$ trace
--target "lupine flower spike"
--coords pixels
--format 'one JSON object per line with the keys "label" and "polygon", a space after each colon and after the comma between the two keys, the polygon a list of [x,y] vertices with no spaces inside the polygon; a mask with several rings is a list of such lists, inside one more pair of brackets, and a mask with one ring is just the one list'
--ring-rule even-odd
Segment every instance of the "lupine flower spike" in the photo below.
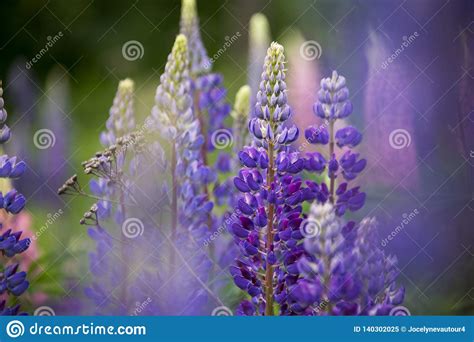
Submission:
{"label": "lupine flower spike", "polygon": [[328,203],[324,205],[313,203],[306,225],[312,225],[318,234],[305,240],[304,245],[311,258],[303,257],[298,262],[298,268],[304,279],[299,282],[292,292],[292,296],[301,311],[309,315],[388,315],[392,309],[403,301],[405,288],[396,286],[395,280],[398,273],[396,266],[397,260],[392,256],[385,256],[384,252],[380,250],[375,220],[366,218],[359,224],[352,222],[346,222],[337,216],[332,204]]}
{"label": "lupine flower spike", "polygon": [[194,116],[192,108],[192,101],[190,85],[187,40],[181,33],[176,40],[162,76],[160,85],[157,89],[155,98],[156,102],[151,114],[158,124],[157,126],[171,143],[171,153],[172,197],[171,205],[172,213],[172,232],[173,240],[177,238],[178,220],[193,223],[186,226],[192,231],[201,231],[206,222],[202,215],[209,214],[213,204],[208,202],[205,195],[199,195],[199,188],[201,184],[208,184],[212,179],[207,168],[203,166],[199,158],[200,149],[204,141],[200,131],[200,126],[198,121]]}
{"label": "lupine flower spike", "polygon": [[[223,85],[223,77],[219,74],[211,73],[212,67],[212,61],[208,56],[202,41],[201,37],[195,0],[183,0],[182,3],[180,27],[180,33],[187,37],[188,43],[189,64],[193,102],[193,111],[200,124],[201,129],[201,133],[205,139],[205,141],[201,148],[201,158],[204,166],[208,167],[208,171],[215,182],[217,178],[214,169],[209,167],[208,154],[216,150],[219,152],[216,164],[217,170],[223,172],[229,172],[230,157],[221,150],[226,148],[229,143],[228,141],[231,137],[231,130],[226,127],[225,121],[229,114],[231,109],[229,104],[225,100],[227,92]],[[209,192],[207,185],[204,191]]]}
{"label": "lupine flower spike", "polygon": [[[206,196],[206,200],[214,205],[222,205],[232,200],[231,192],[227,190],[231,187],[229,181],[219,182],[219,174],[224,174],[231,171],[231,158],[227,152],[232,145],[234,136],[227,122],[232,107],[226,101],[227,91],[223,85],[223,77],[219,74],[211,72],[213,60],[209,58],[201,38],[195,0],[183,0],[182,5],[180,27],[180,33],[186,36],[188,42],[189,66],[189,75],[191,82],[192,112],[199,123],[200,135],[205,139],[200,148],[199,168],[206,176],[206,180],[201,185],[201,192]],[[223,216],[209,212],[206,222],[208,229],[205,233],[207,239],[217,231],[218,227],[222,226]],[[221,258],[216,252],[218,241],[208,245],[209,255],[214,262],[218,263]],[[213,166],[211,160],[216,160]]]}
{"label": "lupine flower spike", "polygon": [[[179,34],[176,39],[163,73],[160,78],[161,82],[156,91],[155,102],[152,112],[152,117],[157,124],[156,126],[170,142],[170,163],[169,167],[171,175],[171,231],[170,238],[171,248],[169,258],[169,275],[173,276],[172,289],[173,293],[180,293],[177,299],[174,295],[167,306],[171,313],[177,311],[197,309],[201,311],[206,308],[202,303],[209,296],[215,296],[205,283],[208,277],[210,266],[209,258],[199,250],[209,233],[209,220],[213,206],[202,186],[210,183],[215,180],[201,159],[201,148],[204,143],[199,120],[194,116],[191,83],[189,72],[188,41],[185,35]],[[185,267],[181,272],[177,265],[177,261],[184,262]],[[197,305],[190,307],[191,301]]]}
{"label": "lupine flower spike", "polygon": [[[121,227],[129,216],[130,209],[140,207],[133,190],[136,183],[134,172],[136,162],[151,147],[145,146],[145,130],[134,131],[135,123],[133,103],[134,87],[133,80],[125,79],[119,83],[106,124],[106,130],[100,134],[100,141],[104,149],[82,163],[84,174],[95,177],[89,181],[90,193],[80,185],[77,175],[71,176],[58,191],[60,195],[77,195],[93,198],[96,202],[84,214],[80,224],[91,226],[88,230],[89,235],[97,244],[96,251],[90,252],[90,267],[93,278],[92,284],[84,290],[86,294],[97,306],[93,314],[129,314],[129,304],[142,297],[142,289],[139,285],[139,279],[130,282],[129,275],[129,265],[137,253],[130,248],[123,229],[114,229],[110,231],[105,228],[109,218],[113,217],[113,222]],[[116,289],[116,284],[120,284],[117,297],[118,301],[106,294]],[[112,254],[113,249],[118,252]]]}
{"label": "lupine flower spike", "polygon": [[189,51],[190,71],[192,75],[201,75],[209,72],[212,66],[202,41],[199,26],[199,19],[197,13],[196,4],[196,0],[183,0],[182,2],[180,24],[180,33],[185,35],[188,40]]}
{"label": "lupine flower spike", "polygon": [[237,286],[247,292],[251,297],[251,301],[243,301],[238,309],[239,313],[249,315],[257,314],[274,315],[274,305],[278,303],[281,314],[292,314],[293,310],[288,301],[288,285],[294,284],[299,277],[296,262],[305,252],[300,242],[303,237],[299,231],[302,209],[301,203],[306,199],[313,198],[312,190],[304,186],[297,174],[303,170],[304,162],[297,154],[290,152],[289,145],[298,138],[298,129],[294,126],[287,127],[286,123],[291,114],[291,109],[287,103],[285,76],[285,59],[283,47],[274,41],[269,48],[265,60],[259,91],[256,98],[255,113],[256,117],[249,121],[249,130],[256,147],[244,147],[238,156],[243,167],[234,181],[234,185],[241,193],[235,213],[237,218],[228,227],[241,251],[241,255],[231,268],[231,273]]}
{"label": "lupine flower spike", "polygon": [[[0,229],[7,228],[0,236],[0,255],[3,259],[0,271],[0,296],[4,299],[0,301],[0,315],[15,315],[19,314],[20,305],[17,297],[24,293],[30,285],[26,278],[27,274],[23,271],[19,271],[19,263],[9,263],[7,260],[27,250],[30,244],[30,238],[21,239],[22,232],[20,231],[13,233],[11,227],[3,227],[3,221],[0,225]],[[26,170],[26,164],[22,161],[17,161],[17,157],[10,157],[3,154],[0,158],[0,178],[16,179],[21,177]],[[26,201],[25,197],[14,189],[5,194],[0,193],[0,208],[4,210],[8,213],[16,215],[24,208]],[[0,80],[0,144],[6,143],[10,138],[11,133],[9,128],[5,123],[7,116],[7,112],[4,105],[2,82]]]}
{"label": "lupine flower spike", "polygon": [[[314,113],[325,120],[329,129],[325,126],[317,128],[309,127],[304,134],[309,142],[315,144],[329,145],[329,161],[327,168],[330,186],[324,192],[328,194],[328,198],[324,197],[317,198],[317,202],[312,205],[310,214],[304,223],[302,231],[311,234],[305,238],[304,247],[310,257],[302,256],[297,263],[301,278],[291,291],[291,297],[294,301],[295,310],[308,315],[387,315],[393,307],[402,303],[404,295],[404,287],[397,288],[395,282],[397,274],[396,258],[384,254],[379,248],[375,220],[365,218],[359,225],[352,221],[346,222],[340,217],[348,210],[353,211],[361,208],[365,200],[365,194],[359,191],[359,186],[348,190],[348,182],[353,180],[366,166],[366,159],[359,159],[359,154],[350,151],[362,141],[362,136],[353,126],[343,127],[334,133],[334,124],[336,120],[344,118],[351,114],[352,110],[345,78],[333,72],[332,77],[321,80],[321,89],[318,94],[318,100],[314,106]],[[336,146],[341,149],[345,149],[340,159],[336,160],[334,150]],[[314,153],[314,160],[325,160],[319,153]],[[321,172],[319,165],[314,171]],[[338,179],[340,183],[336,186]]]}
{"label": "lupine flower spike", "polygon": [[[360,158],[360,154],[351,151],[362,141],[362,134],[353,126],[348,126],[341,128],[335,132],[335,121],[348,117],[352,112],[352,104],[349,98],[349,91],[346,85],[346,79],[335,71],[330,78],[326,78],[321,81],[321,88],[318,93],[318,99],[313,108],[315,114],[324,120],[325,124],[319,127],[311,126],[305,130],[305,137],[310,144],[328,145],[327,161],[320,152],[308,153],[305,167],[307,171],[321,173],[327,163],[327,175],[329,179],[329,187],[323,183],[322,188],[323,192],[334,206],[338,216],[343,215],[347,210],[355,211],[361,208],[365,201],[365,193],[359,191],[359,187],[349,188],[349,182],[355,179],[359,173],[363,171],[366,165],[366,160]],[[343,152],[341,157],[337,160],[335,150],[337,146]],[[322,195],[320,202],[325,202],[326,198]]]}

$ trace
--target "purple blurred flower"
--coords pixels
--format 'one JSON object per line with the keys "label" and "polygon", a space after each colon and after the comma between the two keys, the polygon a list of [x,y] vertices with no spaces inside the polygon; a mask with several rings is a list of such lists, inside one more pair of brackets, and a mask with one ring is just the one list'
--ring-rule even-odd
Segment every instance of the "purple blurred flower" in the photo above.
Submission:
{"label": "purple blurred flower", "polygon": [[367,49],[368,69],[367,81],[364,104],[364,117],[367,131],[365,147],[370,160],[378,162],[372,162],[373,166],[369,175],[371,184],[398,185],[402,179],[405,186],[415,186],[418,182],[418,173],[416,151],[416,143],[414,134],[416,113],[415,109],[408,99],[397,91],[404,89],[410,85],[412,80],[410,71],[406,69],[406,64],[399,61],[390,64],[385,68],[380,68],[391,51],[385,44],[386,39],[376,32],[371,32]]}
{"label": "purple blurred flower", "polygon": [[[30,285],[26,279],[27,275],[26,272],[18,271],[19,264],[9,264],[6,262],[0,266],[0,295],[3,299],[0,303],[0,315],[15,315],[19,314],[19,304],[12,307],[6,307],[6,302],[13,302],[13,297],[17,297],[24,293]],[[0,253],[7,258],[11,258],[26,251],[31,243],[30,239],[20,239],[23,231],[18,231],[13,234],[10,228],[0,236]],[[8,213],[16,215],[23,209],[26,203],[26,198],[15,189],[12,189],[5,195],[0,191],[0,208],[5,210]],[[8,179],[21,177],[26,170],[26,164],[22,161],[17,162],[15,157],[10,157],[4,155],[0,157],[0,178]],[[0,144],[7,142],[10,137],[10,130],[6,124],[7,114],[4,104],[2,83],[0,80]],[[3,221],[0,225],[1,230],[3,227]]]}
{"label": "purple blurred flower", "polygon": [[317,226],[318,230],[315,236],[307,237],[304,242],[305,249],[311,256],[307,258],[301,258],[298,262],[298,269],[305,278],[299,280],[298,284],[292,289],[295,293],[290,294],[296,306],[307,314],[314,315],[322,314],[318,306],[321,301],[325,303],[324,312],[331,315],[387,315],[394,306],[401,304],[404,296],[404,288],[396,286],[395,280],[397,275],[396,260],[393,256],[387,256],[379,249],[376,225],[374,219],[364,219],[358,226],[353,222],[345,222],[336,214],[333,206],[329,204],[321,205],[313,204],[308,220]]}

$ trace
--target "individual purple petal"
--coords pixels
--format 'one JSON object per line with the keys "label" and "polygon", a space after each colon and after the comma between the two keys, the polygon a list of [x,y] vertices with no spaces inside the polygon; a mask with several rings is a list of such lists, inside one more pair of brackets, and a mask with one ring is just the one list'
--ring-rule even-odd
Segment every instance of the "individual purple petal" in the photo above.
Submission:
{"label": "individual purple petal", "polygon": [[351,147],[355,147],[361,142],[362,138],[362,134],[355,128],[351,126],[347,126],[345,127],[340,129],[336,132],[335,137],[336,142],[339,147],[349,146]]}
{"label": "individual purple petal", "polygon": [[235,177],[234,180],[234,184],[236,188],[240,191],[245,193],[246,192],[250,192],[250,188],[247,184],[247,183],[243,181],[243,180],[238,177]]}

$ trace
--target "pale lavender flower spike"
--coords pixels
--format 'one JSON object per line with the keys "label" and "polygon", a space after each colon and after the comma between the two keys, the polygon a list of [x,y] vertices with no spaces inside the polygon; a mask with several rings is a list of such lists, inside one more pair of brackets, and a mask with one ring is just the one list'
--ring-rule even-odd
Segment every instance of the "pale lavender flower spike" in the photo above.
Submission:
{"label": "pale lavender flower spike", "polygon": [[181,10],[180,29],[180,33],[185,35],[188,40],[189,48],[190,70],[192,75],[200,75],[209,72],[212,67],[211,61],[208,56],[202,41],[199,26],[199,18],[197,14],[196,4],[196,0],[183,0]]}

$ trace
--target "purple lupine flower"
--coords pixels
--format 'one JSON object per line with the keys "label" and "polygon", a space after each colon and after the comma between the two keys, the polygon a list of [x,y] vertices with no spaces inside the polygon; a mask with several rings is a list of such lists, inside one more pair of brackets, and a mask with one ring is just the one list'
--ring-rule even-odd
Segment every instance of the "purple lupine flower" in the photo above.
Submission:
{"label": "purple lupine flower", "polygon": [[[200,132],[199,122],[194,116],[192,108],[191,87],[189,75],[189,67],[187,43],[186,37],[182,34],[177,37],[165,68],[165,72],[161,77],[161,82],[156,92],[156,104],[153,108],[152,113],[153,118],[159,123],[158,127],[164,135],[171,139],[171,170],[174,181],[172,205],[177,216],[179,212],[186,214],[180,218],[192,222],[188,229],[194,230],[199,228],[204,221],[202,216],[192,214],[191,209],[201,212],[209,212],[212,207],[207,200],[197,200],[198,191],[201,181],[208,179],[211,171],[200,161],[200,150],[204,140]],[[172,230],[178,230],[177,226]]]}
{"label": "purple lupine flower", "polygon": [[[106,149],[116,144],[118,139],[132,132],[135,127],[134,110],[134,103],[133,99],[134,93],[134,83],[130,78],[120,81],[111,107],[109,111],[109,116],[106,122],[106,129],[100,135],[100,142]],[[107,177],[99,177],[90,181],[89,186],[93,195],[104,199],[97,202],[97,215],[102,219],[109,217],[112,212],[112,206],[110,201],[117,190],[116,183],[109,181],[117,175],[110,175]],[[117,163],[121,171],[125,160],[123,153],[117,153]],[[116,218],[124,217],[119,206],[116,210]]]}
{"label": "purple lupine flower", "polygon": [[23,160],[18,162],[16,157],[9,157],[6,155],[2,155],[4,156],[0,156],[0,177],[14,179],[18,178],[22,176],[26,170],[26,164]]}
{"label": "purple lupine flower", "polygon": [[17,254],[24,252],[28,248],[30,241],[29,239],[20,239],[22,233],[21,231],[13,233],[11,229],[6,230],[0,237],[0,252],[7,257],[12,257]]}
{"label": "purple lupine flower", "polygon": [[[174,275],[174,279],[165,290],[175,294],[179,292],[179,298],[171,297],[168,307],[169,312],[173,314],[184,312],[192,313],[203,312],[207,306],[203,304],[210,301],[207,298],[215,299],[222,305],[209,288],[204,285],[204,291],[199,290],[207,280],[211,266],[209,258],[201,249],[209,235],[211,228],[210,221],[213,204],[203,190],[203,185],[215,182],[215,174],[203,161],[201,153],[205,140],[202,135],[200,123],[194,112],[192,97],[191,79],[189,75],[189,66],[187,38],[181,33],[177,37],[163,74],[155,96],[155,105],[152,111],[152,117],[159,123],[158,128],[170,138],[171,158],[169,168],[172,178],[171,199],[171,253],[168,257],[171,269],[170,276]],[[178,261],[185,264],[185,268],[176,270]],[[191,300],[196,305],[189,305]]]}
{"label": "purple lupine flower", "polygon": [[[210,73],[212,68],[211,60],[208,56],[202,41],[200,31],[195,0],[182,0],[180,27],[180,33],[186,36],[188,41],[189,67],[189,74],[191,81],[193,104],[193,111],[199,123],[200,133],[204,138],[204,142],[201,146],[200,152],[202,162],[210,174],[215,173],[213,169],[209,167],[209,161],[208,154],[218,149],[218,155],[216,169],[222,172],[228,171],[222,164],[223,159],[231,159],[222,150],[231,144],[232,134],[231,130],[226,127],[225,121],[230,112],[230,106],[226,101],[227,91],[223,86],[223,79],[220,74]],[[204,192],[209,193],[208,185],[204,185]],[[217,179],[217,174],[210,176]]]}
{"label": "purple lupine flower", "polygon": [[207,54],[207,52],[202,41],[199,26],[199,18],[197,14],[196,4],[196,0],[182,0],[180,23],[180,33],[185,35],[188,40],[189,49],[188,49],[190,68],[190,73],[194,76],[208,73],[212,67],[211,61]]}
{"label": "purple lupine flower", "polygon": [[[221,177],[232,170],[233,166],[231,162],[232,158],[229,152],[235,144],[234,140],[238,140],[238,133],[234,132],[229,124],[229,116],[231,107],[227,100],[227,90],[223,84],[223,77],[216,73],[211,73],[213,60],[208,57],[201,38],[195,0],[183,0],[182,5],[180,28],[180,33],[185,35],[188,40],[189,65],[193,103],[192,109],[195,117],[199,123],[200,135],[205,139],[200,148],[200,169],[207,174],[206,181],[201,183],[202,188],[199,192],[205,194],[208,201],[215,205],[222,206],[222,210],[208,213],[205,225],[201,225],[200,229],[203,235],[204,241],[208,241],[212,236],[219,236],[219,240],[214,238],[208,246],[208,253],[211,260],[217,265],[236,253],[228,245],[232,246],[227,235],[218,232],[225,226],[225,216],[228,212],[226,206],[234,201],[234,191],[224,191],[233,187],[228,177]],[[214,165],[209,164],[215,159]],[[225,254],[219,255],[219,250]],[[229,264],[221,265],[227,267]]]}
{"label": "purple lupine flower", "polygon": [[378,247],[377,231],[374,219],[365,219],[359,224],[352,222],[346,222],[337,215],[332,205],[328,203],[323,205],[313,204],[306,224],[315,226],[317,235],[307,237],[304,242],[304,246],[310,257],[303,257],[298,262],[298,269],[303,276],[290,290],[294,305],[301,309],[304,313],[311,315],[387,315],[394,306],[401,304],[404,296],[404,288],[396,286],[395,280],[397,275],[396,260],[393,256],[386,256]]}
{"label": "purple lupine flower", "polygon": [[[18,270],[20,264],[10,264],[6,261],[1,265],[0,274],[0,296],[8,298],[12,296],[17,297],[24,293],[29,286],[26,272]],[[21,239],[22,231],[18,231],[13,234],[11,229],[7,229],[0,237],[0,252],[3,257],[10,258],[27,250],[31,242],[29,238]],[[26,164],[22,161],[17,162],[16,157],[11,157],[4,155],[0,157],[0,178],[9,179],[13,179],[21,177],[26,169]],[[24,208],[26,201],[25,197],[15,189],[11,189],[7,194],[0,193],[0,208],[11,214],[17,214]],[[4,107],[3,90],[1,80],[0,82],[0,143],[3,144],[9,140],[11,134],[9,129],[5,122],[7,118],[7,112]],[[15,315],[19,314],[19,304],[12,307],[6,307],[6,300],[4,299],[0,304],[0,315]],[[0,229],[3,229],[3,223],[0,223]]]}
{"label": "purple lupine flower", "polygon": [[126,79],[121,81],[120,82],[112,106],[109,112],[109,117],[106,123],[106,130],[101,133],[100,140],[101,144],[105,147],[108,147],[115,143],[117,138],[132,132],[135,127],[135,121],[133,108],[134,104],[133,98],[134,86],[134,82],[130,79]]}
{"label": "purple lupine flower", "polygon": [[[327,163],[323,156],[317,152],[313,154],[307,154],[305,165],[306,171],[321,173],[326,167],[329,178],[329,201],[334,204],[338,215],[343,215],[347,210],[355,211],[361,208],[365,201],[365,193],[360,192],[358,187],[349,188],[347,182],[354,180],[366,167],[366,159],[359,159],[359,154],[350,151],[362,141],[362,134],[355,128],[351,126],[342,127],[335,132],[335,121],[345,118],[352,113],[352,105],[349,99],[349,91],[346,85],[346,79],[334,71],[331,77],[321,80],[321,88],[318,93],[318,101],[313,105],[314,114],[325,120],[325,124],[319,127],[311,126],[305,130],[306,140],[311,144],[317,144],[328,145],[328,159]],[[336,144],[343,154],[338,158],[335,149]],[[340,182],[336,190],[336,181]],[[324,199],[324,195],[316,198]]]}
{"label": "purple lupine flower", "polygon": [[329,141],[329,135],[328,131],[326,127],[321,127],[321,128],[314,126],[309,126],[305,131],[305,137],[307,141],[311,144],[320,144],[324,145],[328,143]]}
{"label": "purple lupine flower", "polygon": [[[136,302],[146,295],[147,287],[136,277],[130,278],[131,266],[137,260],[142,260],[148,243],[153,244],[159,242],[154,235],[147,233],[145,239],[137,239],[133,245],[127,240],[130,235],[130,224],[126,224],[127,219],[131,219],[131,226],[144,236],[144,213],[136,208],[149,209],[139,199],[137,186],[143,178],[147,178],[147,166],[155,166],[156,158],[154,144],[144,144],[147,122],[139,130],[131,131],[135,127],[133,103],[134,83],[129,79],[120,82],[106,124],[106,129],[100,136],[100,141],[106,148],[82,164],[85,174],[96,177],[89,182],[91,195],[80,184],[76,175],[72,177],[58,190],[59,194],[79,195],[96,198],[97,202],[84,215],[80,222],[85,225],[90,225],[89,234],[96,244],[96,250],[90,253],[90,267],[93,279],[90,285],[85,288],[85,295],[96,304],[96,308],[87,313],[110,315],[115,314],[129,314]],[[147,195],[154,196],[155,186],[146,185]],[[148,156],[153,162],[139,160],[144,155]],[[117,294],[114,298],[110,298],[110,292],[116,290]],[[136,269],[137,273],[146,268],[145,264]],[[141,171],[137,176],[136,172],[141,162]],[[113,215],[113,220],[106,220]]]}
{"label": "purple lupine flower", "polygon": [[4,109],[3,90],[1,82],[0,85],[0,144],[4,144],[5,143],[10,139],[11,133],[10,129],[6,124],[5,122],[7,118],[7,112],[5,108]]}
{"label": "purple lupine flower", "polygon": [[342,148],[342,147],[347,146],[352,147],[352,148],[356,146],[361,142],[362,138],[362,134],[355,128],[351,126],[347,126],[337,131],[335,137],[336,142],[338,146]]}
{"label": "purple lupine flower", "polygon": [[194,110],[202,126],[202,133],[207,137],[206,144],[202,146],[206,149],[202,153],[203,161],[207,164],[207,154],[214,151],[218,152],[219,155],[226,154],[222,151],[233,143],[233,137],[231,129],[226,126],[225,119],[229,116],[231,108],[226,101],[227,91],[223,86],[223,79],[221,75],[213,73],[200,76],[193,83],[193,91],[196,100],[194,104]]}
{"label": "purple lupine flower", "polygon": [[228,228],[241,252],[240,256],[230,270],[232,276],[236,285],[252,297],[251,301],[243,301],[239,307],[238,314],[257,314],[274,315],[273,303],[279,303],[280,313],[285,315],[297,313],[290,305],[287,285],[292,284],[298,280],[297,260],[306,253],[299,242],[303,237],[299,230],[301,222],[302,208],[301,204],[304,200],[313,198],[313,191],[302,182],[298,175],[304,168],[306,162],[295,152],[291,152],[289,145],[297,139],[298,133],[296,126],[287,126],[286,121],[290,118],[291,109],[287,103],[284,63],[285,59],[282,46],[274,42],[268,49],[263,69],[262,77],[255,107],[255,117],[249,121],[249,131],[253,138],[254,147],[244,147],[238,156],[243,167],[234,179],[235,188],[243,193],[237,202],[235,219],[229,223]]}

